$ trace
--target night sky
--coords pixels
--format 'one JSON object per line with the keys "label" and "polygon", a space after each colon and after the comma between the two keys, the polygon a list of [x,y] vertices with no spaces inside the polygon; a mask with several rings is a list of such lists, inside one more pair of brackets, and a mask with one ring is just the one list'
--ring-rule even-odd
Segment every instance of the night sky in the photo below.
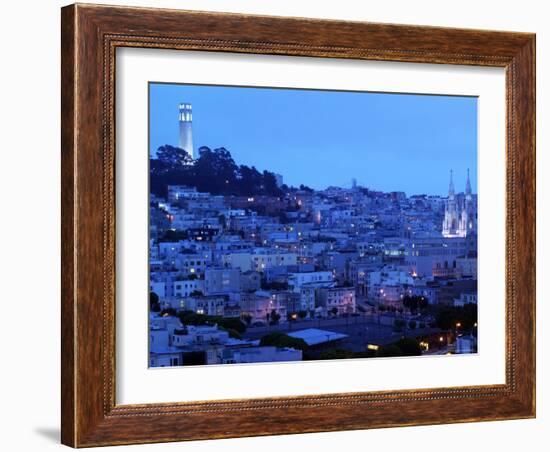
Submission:
{"label": "night sky", "polygon": [[356,178],[359,184],[375,190],[390,191],[403,191],[408,194],[447,194],[449,171],[453,169],[456,192],[463,191],[468,167],[470,171],[473,192],[477,193],[477,97],[467,97],[311,90],[164,84],[151,83],[149,87],[150,113],[150,151],[152,155],[159,146],[166,144],[178,145],[178,103],[191,103],[193,108],[193,139],[195,148],[202,146],[227,148],[237,163],[271,171],[283,175],[284,183],[294,185],[304,184],[316,189],[322,189],[330,185],[350,187],[352,178]]}

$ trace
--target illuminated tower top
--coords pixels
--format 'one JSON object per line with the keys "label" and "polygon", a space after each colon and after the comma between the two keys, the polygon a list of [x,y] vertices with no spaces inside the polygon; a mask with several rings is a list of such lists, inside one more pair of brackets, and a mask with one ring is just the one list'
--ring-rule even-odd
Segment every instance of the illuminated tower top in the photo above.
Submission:
{"label": "illuminated tower top", "polygon": [[194,160],[196,156],[194,152],[192,132],[192,105],[189,103],[180,103],[179,106],[179,148],[184,149]]}
{"label": "illuminated tower top", "polygon": [[179,106],[179,121],[188,122],[192,122],[192,105],[188,103],[180,103]]}

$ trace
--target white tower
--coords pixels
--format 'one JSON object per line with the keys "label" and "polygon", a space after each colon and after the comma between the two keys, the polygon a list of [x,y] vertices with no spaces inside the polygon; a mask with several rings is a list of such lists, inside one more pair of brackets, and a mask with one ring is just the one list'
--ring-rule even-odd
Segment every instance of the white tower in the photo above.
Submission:
{"label": "white tower", "polygon": [[472,192],[469,173],[469,169],[468,168],[467,178],[464,201],[464,205],[462,210],[460,226],[459,230],[461,236],[467,236],[472,234],[477,229]]}
{"label": "white tower", "polygon": [[195,160],[195,154],[193,146],[192,129],[192,105],[188,103],[179,103],[179,148],[184,149]]}

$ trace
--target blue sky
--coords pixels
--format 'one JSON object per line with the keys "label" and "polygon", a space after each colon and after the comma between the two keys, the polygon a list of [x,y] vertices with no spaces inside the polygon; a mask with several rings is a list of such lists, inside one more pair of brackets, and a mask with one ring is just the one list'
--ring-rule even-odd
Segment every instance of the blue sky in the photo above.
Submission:
{"label": "blue sky", "polygon": [[361,185],[381,191],[404,191],[408,194],[447,194],[449,171],[453,169],[456,192],[463,191],[468,167],[470,172],[473,191],[477,193],[477,97],[464,97],[334,91],[166,84],[151,83],[149,87],[150,101],[150,151],[153,155],[158,147],[165,144],[178,145],[178,103],[191,103],[193,108],[193,146],[224,147],[230,151],[237,164],[244,164],[282,174],[285,182],[290,185],[304,184],[320,190],[330,185],[349,187],[353,177]]}

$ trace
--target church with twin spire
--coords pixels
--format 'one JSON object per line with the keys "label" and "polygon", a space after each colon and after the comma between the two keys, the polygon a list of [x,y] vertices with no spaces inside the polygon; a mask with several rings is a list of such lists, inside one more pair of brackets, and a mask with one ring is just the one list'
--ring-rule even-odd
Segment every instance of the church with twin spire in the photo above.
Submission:
{"label": "church with twin spire", "polygon": [[448,197],[445,206],[445,213],[442,228],[442,236],[448,238],[463,237],[467,237],[476,233],[477,227],[476,211],[473,198],[469,174],[468,170],[465,192],[463,196],[457,196],[455,193],[453,178],[453,172],[451,169]]}

